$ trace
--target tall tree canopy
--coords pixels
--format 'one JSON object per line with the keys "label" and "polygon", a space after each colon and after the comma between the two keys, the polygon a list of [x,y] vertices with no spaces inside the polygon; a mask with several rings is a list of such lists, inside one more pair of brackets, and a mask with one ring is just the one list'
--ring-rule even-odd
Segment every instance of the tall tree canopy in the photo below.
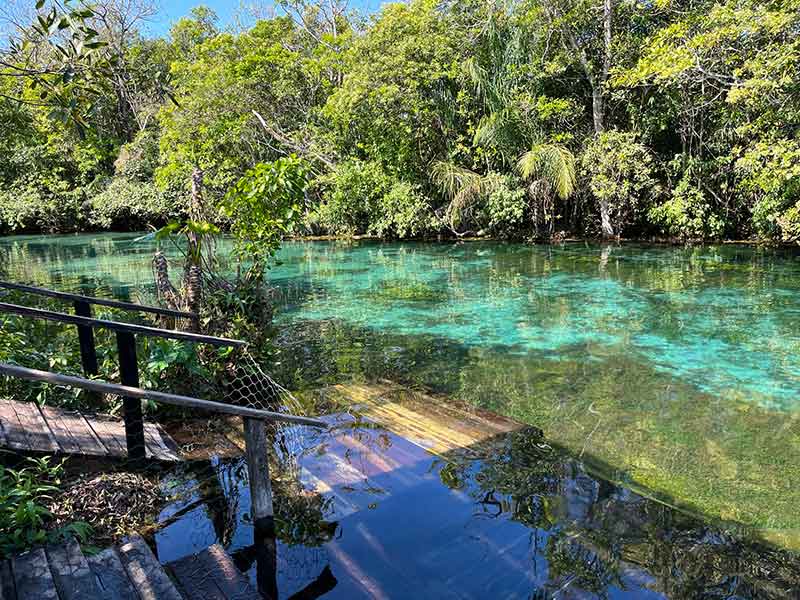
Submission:
{"label": "tall tree canopy", "polygon": [[800,0],[663,0],[643,4],[625,0],[420,0],[386,5],[374,16],[358,15],[340,1],[282,0],[274,14],[239,31],[222,30],[213,11],[198,6],[163,38],[143,38],[138,28],[153,12],[147,0],[104,0],[90,4],[72,2],[32,2],[29,13],[13,17],[12,39],[0,56],[0,230],[9,231],[137,228],[166,221],[187,211],[191,178],[198,173],[223,227],[235,184],[258,164],[295,155],[310,179],[297,231],[398,237],[477,234],[546,239],[564,232],[582,235],[700,239],[727,237],[800,242]]}

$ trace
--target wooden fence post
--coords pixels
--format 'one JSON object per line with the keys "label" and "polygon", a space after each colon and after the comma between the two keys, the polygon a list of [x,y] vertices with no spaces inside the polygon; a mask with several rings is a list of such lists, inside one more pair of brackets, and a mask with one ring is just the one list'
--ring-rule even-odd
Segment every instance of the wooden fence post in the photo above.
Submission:
{"label": "wooden fence post", "polygon": [[[123,397],[124,419],[128,458],[135,461],[142,461],[146,456],[143,418],[140,398]],[[118,330],[116,334],[119,359],[121,381],[123,385],[139,388],[139,381],[135,337],[133,333]]]}
{"label": "wooden fence post", "polygon": [[[77,325],[83,373],[89,380],[98,374],[98,363],[94,338],[92,327],[85,325]],[[76,315],[89,318],[92,318],[92,309],[90,304],[86,301],[76,300],[74,303],[74,310]],[[93,404],[99,404],[100,399],[100,395],[94,392],[89,392],[88,395]]]}
{"label": "wooden fence post", "polygon": [[273,525],[274,513],[268,459],[268,444],[264,422],[258,419],[250,418],[244,418],[244,433],[246,445],[246,456],[250,486],[251,504],[251,513],[254,524],[261,526]]}
{"label": "wooden fence post", "polygon": [[274,519],[274,511],[268,459],[269,446],[264,420],[244,417],[244,432],[251,501],[251,514],[254,525],[254,544],[256,556],[257,573],[256,577],[260,594],[269,600],[277,600],[277,546]]}

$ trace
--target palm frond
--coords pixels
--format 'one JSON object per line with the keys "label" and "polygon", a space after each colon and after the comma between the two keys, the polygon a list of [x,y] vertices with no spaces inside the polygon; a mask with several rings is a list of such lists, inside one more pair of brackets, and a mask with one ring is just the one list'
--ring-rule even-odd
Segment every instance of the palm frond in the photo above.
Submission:
{"label": "palm frond", "polygon": [[537,180],[546,182],[561,200],[565,200],[574,192],[576,184],[576,176],[575,157],[567,148],[559,144],[537,144],[532,149],[521,156],[517,163],[517,169],[521,177],[527,181]]}
{"label": "palm frond", "polygon": [[501,177],[494,173],[490,173],[485,176],[466,168],[447,161],[438,161],[432,166],[431,179],[450,200],[445,212],[445,218],[452,230],[456,231],[461,223],[469,220],[474,208],[482,199],[486,198],[502,184]]}

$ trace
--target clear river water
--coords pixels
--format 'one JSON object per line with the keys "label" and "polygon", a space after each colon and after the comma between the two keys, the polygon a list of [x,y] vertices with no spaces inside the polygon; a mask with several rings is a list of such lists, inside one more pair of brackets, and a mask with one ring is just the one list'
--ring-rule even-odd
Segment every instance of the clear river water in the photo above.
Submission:
{"label": "clear river water", "polygon": [[[487,242],[449,243],[286,242],[268,279],[278,289],[276,378],[296,390],[339,381],[390,379],[447,398],[500,413],[541,429],[549,441],[585,463],[593,474],[628,487],[654,500],[712,521],[734,526],[759,539],[790,549],[800,549],[800,290],[800,255],[790,250],[759,249],[733,245],[684,248],[633,245],[607,246],[575,243],[548,247]],[[0,277],[66,290],[138,300],[152,285],[149,243],[133,243],[134,234],[0,238]]]}

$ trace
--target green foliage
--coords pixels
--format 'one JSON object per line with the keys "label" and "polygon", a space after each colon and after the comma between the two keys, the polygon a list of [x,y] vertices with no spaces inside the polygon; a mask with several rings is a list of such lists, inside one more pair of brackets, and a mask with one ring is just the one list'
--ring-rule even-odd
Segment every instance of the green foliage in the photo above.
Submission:
{"label": "green foliage", "polygon": [[[109,90],[108,82],[112,71],[112,62],[106,49],[108,43],[96,30],[92,21],[96,16],[95,9],[84,3],[69,4],[55,1],[47,2],[37,1],[35,20],[25,27],[15,26],[8,45],[2,50],[3,58],[0,67],[0,78],[8,77],[18,82],[12,97],[18,102],[48,109],[48,118],[66,125],[76,126],[83,135],[89,127],[86,118],[96,100]],[[46,57],[46,62],[42,63],[41,56]]]}
{"label": "green foliage", "polygon": [[377,215],[372,219],[368,229],[369,233],[382,237],[392,237],[401,238],[422,236],[429,232],[435,224],[435,220],[430,208],[429,200],[422,194],[418,186],[399,181],[394,183],[384,195],[379,198],[377,209]]}
{"label": "green foliage", "polygon": [[499,187],[491,192],[488,197],[487,210],[489,219],[488,226],[491,233],[503,237],[510,236],[521,227],[528,208],[528,199],[525,190],[520,188],[513,188],[505,185]]}
{"label": "green foliage", "polygon": [[45,506],[51,495],[59,490],[60,479],[63,474],[63,463],[53,463],[50,457],[36,459],[27,458],[22,468],[14,469],[0,465],[0,558],[4,558],[37,545],[56,543],[74,535],[79,541],[86,540],[91,529],[85,523],[77,522],[58,529],[51,529],[48,524],[52,516]]}
{"label": "green foliage", "polygon": [[575,159],[572,153],[562,145],[554,144],[537,144],[532,149],[521,156],[518,161],[517,167],[522,179],[545,183],[559,199],[566,200],[574,192],[576,185],[576,176]]}
{"label": "green foliage", "polygon": [[780,215],[777,219],[777,223],[781,231],[783,241],[796,243],[800,243],[800,200],[795,205],[789,208]]}
{"label": "green foliage", "polygon": [[[409,237],[487,232],[501,236],[547,238],[557,230],[597,233],[636,236],[658,229],[677,237],[751,236],[766,240],[794,241],[800,111],[800,12],[797,0],[705,0],[676,10],[661,1],[647,6],[612,1],[611,40],[606,39],[600,4],[535,0],[519,3],[413,1],[385,5],[370,21],[323,3],[303,3],[302,15],[284,2],[285,15],[259,20],[242,32],[221,31],[214,11],[200,7],[175,24],[166,39],[145,38],[133,29],[100,26],[96,12],[46,2],[35,22],[6,49],[0,67],[0,231],[9,232],[141,227],[183,216],[193,170],[202,169],[206,203],[216,208],[252,167],[296,154],[315,183],[301,204],[305,225],[315,233]],[[505,180],[518,176],[528,189],[525,199]],[[273,234],[249,232],[262,243],[274,246]],[[281,235],[297,229],[277,223],[264,223]],[[678,174],[659,167],[674,163],[682,166]]]}
{"label": "green foliage", "polygon": [[453,113],[454,95],[454,82],[459,76],[458,62],[467,49],[435,0],[419,0],[406,4],[387,4],[367,33],[358,39],[346,56],[347,75],[325,104],[324,113],[332,128],[334,147],[345,155],[367,156],[403,178],[423,178],[429,164],[446,148],[448,136],[458,136],[456,125],[459,116]]}
{"label": "green foliage", "polygon": [[653,223],[659,226],[669,235],[684,239],[693,239],[720,238],[724,230],[724,221],[714,213],[711,205],[707,200],[702,190],[684,178],[675,188],[670,199],[659,205],[652,207],[648,213],[648,219]]}
{"label": "green foliage", "polygon": [[793,232],[794,212],[785,215],[786,211],[796,211],[796,203],[800,197],[800,142],[794,140],[781,139],[768,142],[760,142],[750,145],[736,163],[736,168],[742,177],[738,189],[751,201],[752,221],[756,233],[765,238],[782,237],[786,242],[797,238]]}
{"label": "green foliage", "polygon": [[105,189],[90,200],[89,222],[95,227],[103,229],[142,229],[151,225],[158,225],[178,216],[181,211],[174,195],[167,191],[162,191],[152,182],[135,181],[124,178],[114,178]]}
{"label": "green foliage", "polygon": [[349,235],[366,233],[370,225],[371,216],[375,213],[382,197],[390,190],[391,181],[379,164],[374,162],[365,162],[355,159],[341,163],[329,174],[318,179],[317,184],[321,190],[322,202],[317,211],[317,217],[321,225],[330,231],[338,234]]}
{"label": "green foliage", "polygon": [[604,203],[608,205],[615,233],[619,234],[639,216],[643,210],[646,210],[657,191],[657,183],[653,176],[653,159],[649,150],[636,139],[636,134],[613,131],[602,133],[591,141],[583,155],[582,162],[583,170],[589,181],[588,187],[598,204]]}
{"label": "green foliage", "polygon": [[305,164],[295,154],[269,163],[261,163],[249,170],[227,193],[221,205],[226,216],[230,221],[230,227],[240,256],[253,262],[262,271],[267,261],[277,250],[284,235],[292,233],[300,218],[308,174]]}

